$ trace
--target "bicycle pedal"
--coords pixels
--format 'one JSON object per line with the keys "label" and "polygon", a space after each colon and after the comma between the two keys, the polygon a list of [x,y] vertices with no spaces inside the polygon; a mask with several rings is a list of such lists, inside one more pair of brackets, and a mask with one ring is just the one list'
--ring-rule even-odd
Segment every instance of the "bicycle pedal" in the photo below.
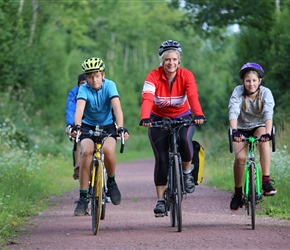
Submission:
{"label": "bicycle pedal", "polygon": [[105,197],[106,203],[111,203],[111,201],[110,197],[106,197],[106,199]]}

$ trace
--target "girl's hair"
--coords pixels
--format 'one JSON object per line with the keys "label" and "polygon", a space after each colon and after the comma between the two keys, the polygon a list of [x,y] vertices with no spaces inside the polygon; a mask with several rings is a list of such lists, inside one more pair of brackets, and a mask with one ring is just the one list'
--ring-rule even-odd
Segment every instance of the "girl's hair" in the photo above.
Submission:
{"label": "girl's hair", "polygon": [[173,50],[168,50],[166,51],[160,56],[159,57],[161,65],[163,65],[165,59],[168,54],[168,53],[172,52],[176,52],[178,56],[179,62],[180,65],[181,55],[181,54],[178,50],[172,49]]}
{"label": "girl's hair", "polygon": [[[262,105],[261,98],[260,87],[259,87],[257,92],[258,104],[259,111],[261,112],[263,107]],[[253,70],[252,71],[248,71],[243,75],[243,79],[242,79],[244,82],[244,78],[249,74],[252,73],[256,75],[259,79],[261,78],[258,72],[257,72]],[[248,106],[246,98],[247,94],[246,95],[245,90],[243,94],[244,98],[244,109],[245,111],[248,110]]]}

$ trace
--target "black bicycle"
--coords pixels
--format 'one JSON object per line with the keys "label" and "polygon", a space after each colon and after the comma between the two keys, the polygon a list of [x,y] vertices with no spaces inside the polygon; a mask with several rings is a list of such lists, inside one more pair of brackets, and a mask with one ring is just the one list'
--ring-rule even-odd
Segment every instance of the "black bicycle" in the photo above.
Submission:
{"label": "black bicycle", "polygon": [[169,151],[169,166],[167,187],[165,193],[165,215],[168,216],[168,211],[170,214],[170,219],[172,228],[173,227],[177,226],[178,232],[182,232],[182,203],[183,195],[186,194],[184,186],[183,170],[181,157],[178,148],[177,142],[179,131],[182,127],[190,126],[195,125],[194,120],[182,119],[176,119],[164,118],[160,121],[152,122],[151,128],[158,128],[169,131],[170,136]]}

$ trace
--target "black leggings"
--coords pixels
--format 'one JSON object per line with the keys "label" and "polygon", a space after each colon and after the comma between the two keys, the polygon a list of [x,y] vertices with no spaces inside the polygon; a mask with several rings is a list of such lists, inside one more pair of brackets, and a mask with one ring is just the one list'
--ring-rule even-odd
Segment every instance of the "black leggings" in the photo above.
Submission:
{"label": "black leggings", "polygon": [[[154,181],[156,186],[161,186],[166,185],[167,181],[168,170],[169,162],[169,156],[168,152],[170,139],[168,131],[162,130],[159,128],[149,128],[148,133],[149,138],[154,153],[155,159]],[[195,129],[194,125],[189,127],[182,127],[179,131],[179,136],[177,142],[180,154],[181,154],[182,161],[187,162],[191,161],[194,152],[193,151],[192,138],[194,134]]]}

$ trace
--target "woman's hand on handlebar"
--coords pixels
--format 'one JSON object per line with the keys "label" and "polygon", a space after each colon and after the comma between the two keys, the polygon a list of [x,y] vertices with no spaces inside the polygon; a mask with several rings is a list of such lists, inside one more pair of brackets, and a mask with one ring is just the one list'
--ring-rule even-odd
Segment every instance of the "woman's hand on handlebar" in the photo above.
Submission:
{"label": "woman's hand on handlebar", "polygon": [[141,119],[139,123],[139,126],[150,127],[152,124],[152,120],[149,118],[144,118],[146,119]]}
{"label": "woman's hand on handlebar", "polygon": [[204,123],[206,123],[207,120],[205,116],[195,116],[194,119],[194,124],[200,125]]}

